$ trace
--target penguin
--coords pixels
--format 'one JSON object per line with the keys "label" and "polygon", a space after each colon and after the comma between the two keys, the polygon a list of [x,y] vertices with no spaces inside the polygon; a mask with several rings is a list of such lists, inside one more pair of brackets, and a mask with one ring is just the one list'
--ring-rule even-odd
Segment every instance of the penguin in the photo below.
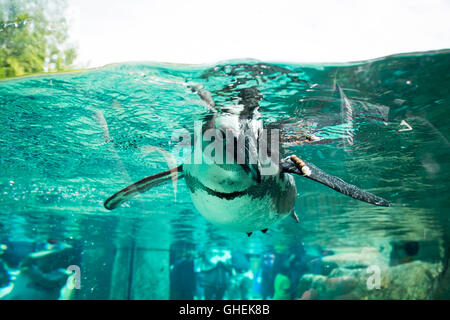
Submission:
{"label": "penguin", "polygon": [[[104,207],[109,210],[113,210],[129,199],[152,188],[174,180],[184,178],[194,205],[202,216],[220,228],[247,233],[248,237],[255,231],[266,232],[268,228],[286,217],[291,216],[299,223],[299,219],[294,210],[297,194],[296,184],[293,175],[297,175],[320,183],[336,191],[355,199],[379,206],[391,206],[387,200],[361,189],[325,172],[314,165],[301,159],[298,155],[293,154],[282,157],[279,148],[272,148],[274,139],[264,129],[263,122],[260,118],[259,105],[262,95],[256,86],[239,89],[235,104],[217,110],[215,102],[210,92],[195,84],[189,84],[190,89],[199,96],[209,110],[201,129],[201,134],[194,134],[191,157],[181,165],[143,179],[115,193],[104,202]],[[211,144],[205,143],[205,134],[213,131],[214,142],[222,142],[222,147],[211,148]],[[260,141],[269,146],[266,157],[261,157]],[[201,151],[203,161],[195,161],[195,154],[197,150]],[[214,152],[205,152],[213,148]]]}
{"label": "penguin", "polygon": [[73,261],[75,251],[73,247],[65,246],[55,250],[46,250],[32,253],[25,257],[20,264],[17,275],[11,285],[5,290],[0,290],[0,300],[69,300],[74,297],[75,293],[74,287],[69,287],[69,281],[73,281],[74,276],[69,274],[66,269]]}

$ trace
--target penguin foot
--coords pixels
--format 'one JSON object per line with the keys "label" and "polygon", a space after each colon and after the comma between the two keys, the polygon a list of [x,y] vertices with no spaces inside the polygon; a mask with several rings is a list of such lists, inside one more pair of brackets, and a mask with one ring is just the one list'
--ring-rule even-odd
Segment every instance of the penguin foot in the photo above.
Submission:
{"label": "penguin foot", "polygon": [[311,174],[311,169],[306,165],[304,161],[299,158],[295,155],[291,155],[290,158],[291,161],[296,165],[298,169],[300,169],[304,176],[310,176]]}
{"label": "penguin foot", "polygon": [[265,234],[268,230],[267,228],[262,230],[260,231]]}
{"label": "penguin foot", "polygon": [[295,219],[297,223],[299,223],[299,219],[294,210],[293,210],[291,214],[291,216]]}
{"label": "penguin foot", "polygon": [[282,138],[283,140],[283,144],[288,145],[303,145],[308,144],[310,145],[315,144],[321,141],[322,139],[316,136],[303,134],[298,135],[296,134],[287,134]]}
{"label": "penguin foot", "polygon": [[297,144],[303,144],[313,142],[317,140],[314,137],[306,135],[300,137],[298,136],[294,136],[294,142]]}

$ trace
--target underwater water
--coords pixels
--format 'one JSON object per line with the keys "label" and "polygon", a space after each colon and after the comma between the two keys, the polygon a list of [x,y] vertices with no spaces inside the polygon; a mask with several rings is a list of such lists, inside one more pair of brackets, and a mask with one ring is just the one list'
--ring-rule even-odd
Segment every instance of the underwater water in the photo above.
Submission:
{"label": "underwater water", "polygon": [[[7,292],[17,291],[15,298],[30,297],[14,283],[24,271],[19,262],[34,252],[52,252],[68,247],[74,250],[53,266],[41,272],[46,273],[73,265],[79,266],[80,288],[74,288],[71,297],[77,299],[260,299],[266,298],[301,299],[432,299],[449,297],[447,268],[450,232],[449,203],[449,154],[450,52],[443,51],[393,56],[359,63],[308,65],[241,60],[201,66],[147,63],[125,63],[81,72],[24,77],[0,82],[0,241],[4,263],[10,279],[2,282]],[[109,212],[102,204],[111,195],[135,181],[170,168],[161,150],[171,151],[174,147],[173,132],[181,128],[191,129],[194,122],[204,118],[209,110],[196,93],[189,89],[188,83],[198,83],[210,92],[218,108],[235,103],[240,89],[256,87],[263,96],[258,108],[265,125],[279,127],[286,136],[285,153],[295,154],[328,172],[388,200],[391,207],[379,207],[355,200],[300,176],[294,176],[298,193],[295,207],[300,223],[288,217],[271,227],[266,233],[255,232],[249,237],[244,233],[224,230],[207,221],[194,207],[184,180],[177,181],[176,200],[172,183],[156,187]],[[32,298],[45,298],[48,290],[37,284]],[[309,143],[297,137],[315,136],[317,141]],[[61,289],[66,278],[62,277],[55,288]]]}

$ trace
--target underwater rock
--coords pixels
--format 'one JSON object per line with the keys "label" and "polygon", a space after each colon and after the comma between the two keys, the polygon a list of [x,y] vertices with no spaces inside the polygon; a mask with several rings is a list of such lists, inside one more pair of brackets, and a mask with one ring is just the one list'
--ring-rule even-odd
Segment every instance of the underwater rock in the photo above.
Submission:
{"label": "underwater rock", "polygon": [[299,296],[303,299],[313,300],[317,299],[320,300],[335,299],[340,296],[351,293],[354,288],[358,285],[358,279],[351,276],[333,277],[328,277],[321,275],[305,274],[300,281],[299,288]]}
{"label": "underwater rock", "polygon": [[358,280],[355,278],[351,276],[342,276],[338,277],[330,277],[326,279],[326,283],[327,291],[329,296],[337,296],[350,293],[358,284]]}
{"label": "underwater rock", "polygon": [[305,291],[299,300],[316,300],[318,293],[317,295],[317,290],[313,289],[308,289],[310,290]]}
{"label": "underwater rock", "polygon": [[412,261],[418,260],[433,263],[439,262],[444,258],[444,254],[445,250],[441,242],[437,240],[431,240],[427,241],[395,241],[391,242],[390,265],[392,266]]}
{"label": "underwater rock", "polygon": [[419,261],[414,261],[414,262],[402,264],[388,269],[381,273],[381,288],[379,289],[369,290],[360,288],[364,298],[371,299],[429,299],[431,298],[436,287],[439,276],[442,271],[442,263],[430,263]]}
{"label": "underwater rock", "polygon": [[360,252],[347,252],[337,253],[333,255],[326,256],[322,258],[322,261],[326,263],[333,263],[342,268],[352,268],[350,269],[366,268],[372,265],[384,266],[388,264],[388,257],[384,256],[377,248],[367,247],[362,248]]}
{"label": "underwater rock", "polygon": [[337,263],[331,262],[326,262],[321,259],[315,259],[309,263],[309,268],[315,272],[313,273],[317,273],[322,275],[327,276],[331,273],[332,270],[338,267]]}
{"label": "underwater rock", "polygon": [[[380,268],[380,288],[371,288],[368,284],[368,279],[372,274],[367,272],[365,268],[350,269],[346,268],[338,268],[333,270],[328,277],[322,275],[306,274],[301,278],[299,286],[298,296],[303,298],[318,299],[360,299],[364,300],[369,299],[430,299],[437,285],[437,281],[442,270],[442,264],[438,263],[431,263],[419,261],[412,262],[403,264],[392,267],[386,267]],[[312,289],[317,293],[311,294]]]}
{"label": "underwater rock", "polygon": [[448,268],[450,262],[448,256],[442,265],[446,266],[444,270],[439,279],[437,287],[434,293],[433,299],[446,300],[450,300],[450,272]]}
{"label": "underwater rock", "polygon": [[327,277],[322,275],[312,274],[304,274],[300,280],[298,286],[297,297],[301,297],[301,299],[314,300],[322,298],[323,294],[326,290],[326,283]]}

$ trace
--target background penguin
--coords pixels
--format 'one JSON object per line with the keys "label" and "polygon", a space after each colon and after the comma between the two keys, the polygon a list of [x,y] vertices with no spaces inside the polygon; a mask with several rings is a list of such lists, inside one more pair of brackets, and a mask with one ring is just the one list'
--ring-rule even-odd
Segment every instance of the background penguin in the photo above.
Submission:
{"label": "background penguin", "polygon": [[59,299],[68,300],[72,298],[74,294],[74,288],[67,287],[68,279],[74,278],[65,270],[69,265],[73,264],[76,253],[72,247],[67,246],[63,248],[55,250],[46,250],[29,254],[20,264],[19,271],[10,289],[1,296],[0,300],[55,300]]}

